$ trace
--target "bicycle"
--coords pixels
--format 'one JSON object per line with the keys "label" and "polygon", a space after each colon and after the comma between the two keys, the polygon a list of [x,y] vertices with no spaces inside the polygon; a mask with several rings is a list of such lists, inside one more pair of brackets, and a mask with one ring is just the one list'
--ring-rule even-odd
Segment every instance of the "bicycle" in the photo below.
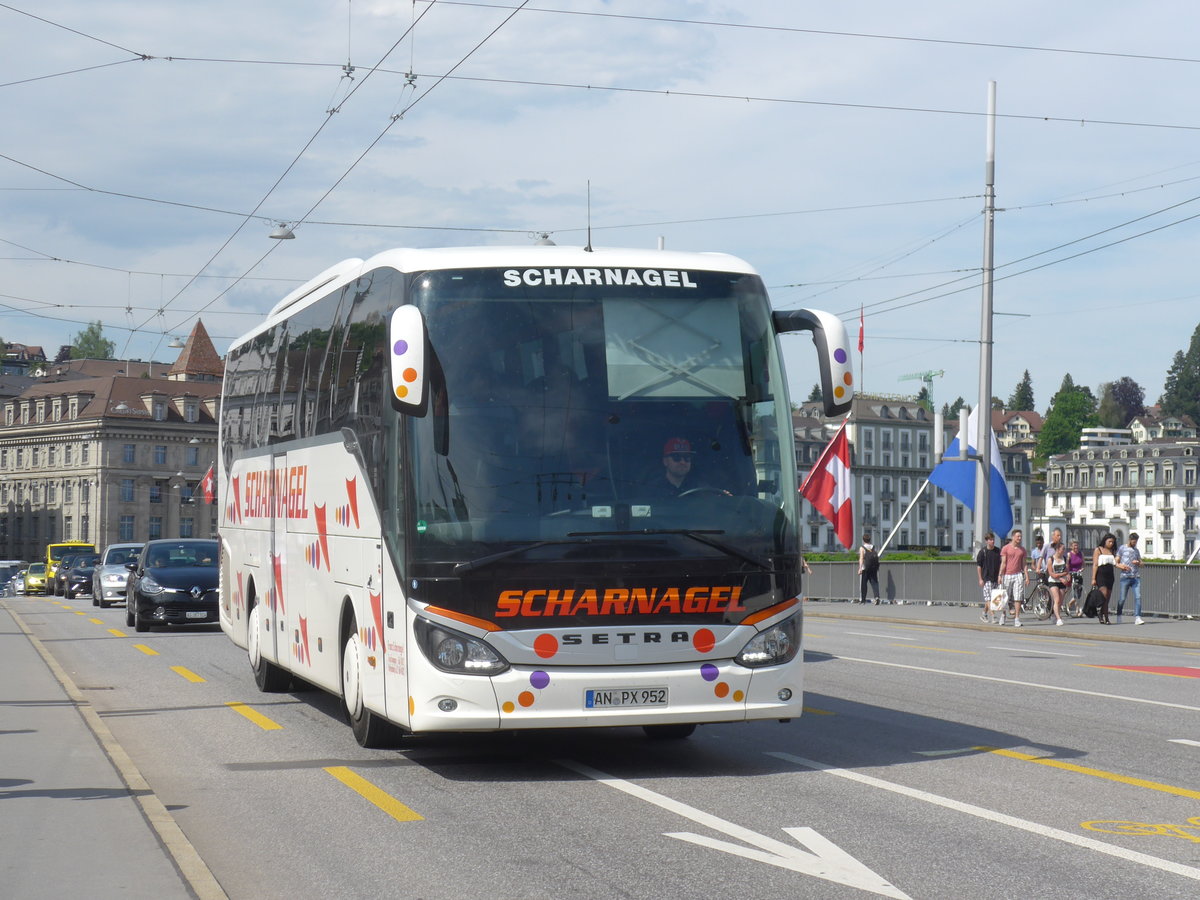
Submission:
{"label": "bicycle", "polygon": [[1053,611],[1053,599],[1050,592],[1048,576],[1044,573],[1038,573],[1028,594],[1024,597],[1023,608],[1033,614],[1037,619],[1042,620],[1049,618]]}
{"label": "bicycle", "polygon": [[1078,618],[1084,616],[1083,585],[1082,570],[1071,573],[1071,587],[1065,590],[1062,607],[1064,614],[1074,618]]}

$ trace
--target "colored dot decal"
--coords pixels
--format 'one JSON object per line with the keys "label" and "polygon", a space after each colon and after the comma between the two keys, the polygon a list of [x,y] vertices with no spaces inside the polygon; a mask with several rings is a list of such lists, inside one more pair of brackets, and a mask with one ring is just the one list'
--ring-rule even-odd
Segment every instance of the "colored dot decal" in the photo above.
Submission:
{"label": "colored dot decal", "polygon": [[535,696],[531,692],[525,691],[518,695],[518,703],[523,707],[531,707],[535,701]]}
{"label": "colored dot decal", "polygon": [[844,381],[846,385],[851,385],[853,382],[852,374],[849,372],[844,373]]}
{"label": "colored dot decal", "polygon": [[839,348],[834,351],[834,360],[840,364],[844,364],[848,358],[846,350]]}
{"label": "colored dot decal", "polygon": [[716,680],[719,674],[718,667],[710,663],[706,663],[701,666],[701,675],[704,680],[710,682]]}
{"label": "colored dot decal", "polygon": [[536,689],[541,690],[548,686],[550,682],[550,677],[548,673],[539,670],[533,672],[530,677],[530,684]]}
{"label": "colored dot decal", "polygon": [[547,634],[542,634],[537,637],[534,642],[534,649],[536,654],[543,658],[551,658],[558,652],[558,640],[553,635]]}
{"label": "colored dot decal", "polygon": [[502,706],[502,710],[506,713],[511,713],[516,709],[515,705],[510,701],[506,701]]}
{"label": "colored dot decal", "polygon": [[714,689],[714,694],[719,698],[724,698],[729,694],[730,690],[729,685],[724,682],[719,682]]}
{"label": "colored dot decal", "polygon": [[845,394],[845,388],[839,386],[834,389],[834,393],[835,397],[840,398]]}
{"label": "colored dot decal", "polygon": [[708,653],[715,647],[715,635],[709,629],[703,628],[696,632],[693,638],[693,644],[696,650],[702,653]]}
{"label": "colored dot decal", "polygon": [[415,701],[413,697],[409,696],[408,700],[408,704],[410,717],[415,713]]}
{"label": "colored dot decal", "polygon": [[396,387],[395,393],[397,397],[401,399],[405,398],[408,394],[408,387],[401,385]]}
{"label": "colored dot decal", "polygon": [[416,380],[418,376],[416,370],[412,368],[407,368],[403,371],[402,376],[405,381],[410,383]]}
{"label": "colored dot decal", "polygon": [[408,351],[408,342],[402,339],[401,340],[397,340],[393,348],[396,355],[402,355]]}
{"label": "colored dot decal", "polygon": [[744,699],[744,694],[742,690],[738,690],[733,693],[732,698],[735,702],[742,702]]}

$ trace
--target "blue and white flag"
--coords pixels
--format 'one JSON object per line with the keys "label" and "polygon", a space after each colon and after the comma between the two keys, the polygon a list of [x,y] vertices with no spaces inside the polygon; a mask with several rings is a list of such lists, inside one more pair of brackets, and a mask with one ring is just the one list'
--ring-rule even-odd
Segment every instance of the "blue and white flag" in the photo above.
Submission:
{"label": "blue and white flag", "polygon": [[[945,451],[943,461],[934,468],[928,480],[956,498],[974,511],[976,475],[979,469],[978,459],[960,460],[951,458],[959,455],[961,433],[950,444]],[[988,526],[999,538],[1003,538],[1013,526],[1013,514],[1006,482],[1002,473],[1000,452],[994,431],[989,427],[991,441],[990,458],[991,470]],[[977,454],[975,443],[977,438],[979,406],[970,413],[967,426],[968,436],[967,445],[969,454]]]}

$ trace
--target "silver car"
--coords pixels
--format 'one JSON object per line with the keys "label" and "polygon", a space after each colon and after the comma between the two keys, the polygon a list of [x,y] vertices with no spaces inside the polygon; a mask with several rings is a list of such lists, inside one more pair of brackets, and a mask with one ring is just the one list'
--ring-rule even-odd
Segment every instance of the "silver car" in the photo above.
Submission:
{"label": "silver car", "polygon": [[128,575],[126,563],[137,559],[142,543],[115,543],[105,548],[95,569],[93,579],[92,599],[93,605],[106,608],[116,602],[124,602]]}

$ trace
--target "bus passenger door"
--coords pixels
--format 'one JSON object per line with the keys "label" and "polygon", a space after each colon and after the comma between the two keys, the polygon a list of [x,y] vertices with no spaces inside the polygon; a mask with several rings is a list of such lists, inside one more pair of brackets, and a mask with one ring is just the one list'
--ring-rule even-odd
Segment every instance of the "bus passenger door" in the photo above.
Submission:
{"label": "bus passenger door", "polygon": [[269,485],[271,519],[270,568],[268,607],[271,611],[270,639],[264,642],[264,648],[274,660],[287,669],[292,668],[287,638],[289,626],[288,605],[289,598],[286,585],[287,527],[285,480],[287,469],[287,454],[276,454],[271,457]]}
{"label": "bus passenger door", "polygon": [[385,655],[384,681],[385,685],[387,717],[394,722],[405,725],[410,723],[409,690],[408,682],[409,650],[405,586],[399,583],[394,567],[380,543],[376,543],[372,558],[376,573],[368,586],[373,604],[381,604]]}

